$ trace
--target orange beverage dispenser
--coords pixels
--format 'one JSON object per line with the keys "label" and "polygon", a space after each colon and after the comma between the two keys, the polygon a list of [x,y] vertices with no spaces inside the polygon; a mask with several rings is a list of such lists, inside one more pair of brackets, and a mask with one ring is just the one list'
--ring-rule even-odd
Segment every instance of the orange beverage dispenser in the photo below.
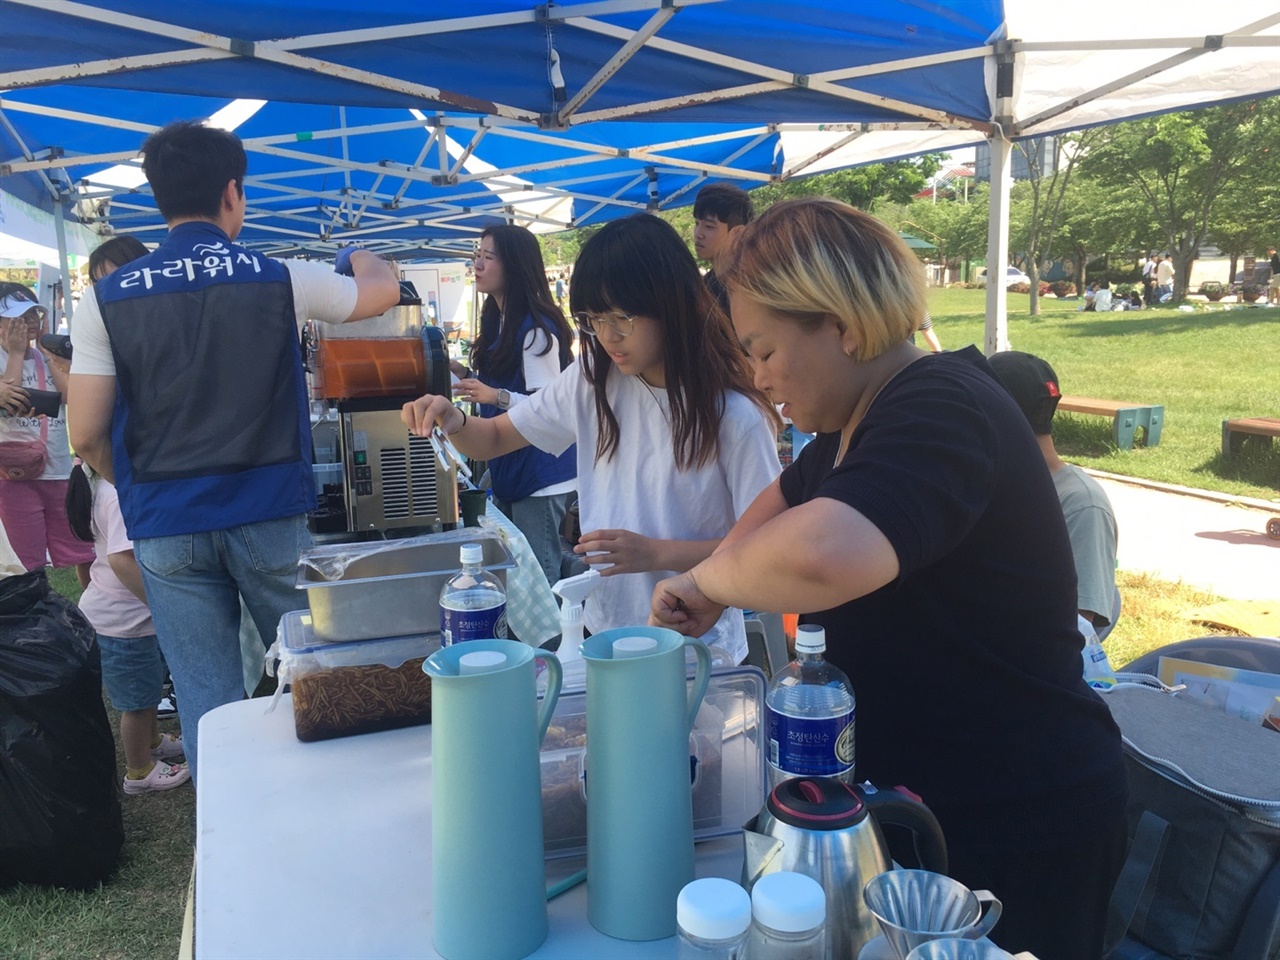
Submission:
{"label": "orange beverage dispenser", "polygon": [[458,523],[456,468],[442,464],[426,438],[411,436],[399,418],[402,405],[428,392],[449,395],[451,384],[443,331],[424,324],[422,303],[411,283],[402,280],[400,303],[378,317],[341,324],[308,322],[304,335],[313,402],[312,427],[318,506],[312,517],[313,533],[370,535],[393,529],[400,533],[451,529]]}

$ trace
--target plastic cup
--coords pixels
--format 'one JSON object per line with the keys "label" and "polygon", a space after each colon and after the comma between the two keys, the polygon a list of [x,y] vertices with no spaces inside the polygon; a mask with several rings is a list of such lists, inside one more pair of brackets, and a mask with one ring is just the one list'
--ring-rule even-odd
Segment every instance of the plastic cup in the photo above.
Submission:
{"label": "plastic cup", "polygon": [[460,490],[458,496],[460,513],[465,527],[478,527],[480,519],[485,514],[488,500],[488,494],[486,490],[475,489],[471,490]]}

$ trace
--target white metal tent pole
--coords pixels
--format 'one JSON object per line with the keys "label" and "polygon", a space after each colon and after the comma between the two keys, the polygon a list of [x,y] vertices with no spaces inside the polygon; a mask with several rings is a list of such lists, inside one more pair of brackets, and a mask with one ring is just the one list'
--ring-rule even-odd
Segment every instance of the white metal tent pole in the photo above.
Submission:
{"label": "white metal tent pole", "polygon": [[988,139],[991,155],[984,352],[989,356],[1008,349],[1007,275],[1009,232],[1009,210],[1012,180],[1012,143],[1007,132],[1013,128],[1013,113],[1020,76],[1021,58],[1010,50],[1009,40],[997,42],[996,56],[986,63],[988,86],[991,96],[994,128]]}
{"label": "white metal tent pole", "polygon": [[1011,150],[1012,142],[999,136],[989,138],[991,160],[990,179],[990,201],[987,256],[986,315],[984,351],[987,356],[1009,349],[1007,308],[1006,267],[1008,260],[1009,222],[1009,206],[1012,178]]}
{"label": "white metal tent pole", "polygon": [[[71,301],[70,273],[69,268],[65,224],[65,197],[60,197],[55,203],[54,212],[54,221],[58,252],[62,299],[62,314],[68,326],[68,335],[71,331],[71,312],[69,308]],[[56,333],[56,327],[48,332]],[[52,306],[57,307],[56,300]]]}

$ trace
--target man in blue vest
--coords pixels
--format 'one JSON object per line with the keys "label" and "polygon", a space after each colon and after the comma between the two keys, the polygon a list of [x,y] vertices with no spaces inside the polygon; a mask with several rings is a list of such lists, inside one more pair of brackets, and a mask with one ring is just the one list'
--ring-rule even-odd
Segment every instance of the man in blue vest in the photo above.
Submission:
{"label": "man in blue vest", "polygon": [[310,543],[305,514],[315,508],[308,401],[298,330],[307,318],[338,323],[379,315],[399,301],[395,269],[369,252],[344,250],[338,264],[352,275],[343,277],[322,263],[276,261],[233,243],[244,223],[246,154],[236,135],[189,120],[161,128],[143,143],[144,170],[170,233],[155,252],[124,265],[86,291],[75,314],[75,352],[68,397],[70,442],[84,460],[115,484],[129,536],[134,543],[159,641],[175,682],[186,752],[193,780],[197,777],[198,720],[207,710],[243,697],[238,628],[241,595],[263,637],[274,637],[280,616],[298,606],[294,583],[299,552]]}

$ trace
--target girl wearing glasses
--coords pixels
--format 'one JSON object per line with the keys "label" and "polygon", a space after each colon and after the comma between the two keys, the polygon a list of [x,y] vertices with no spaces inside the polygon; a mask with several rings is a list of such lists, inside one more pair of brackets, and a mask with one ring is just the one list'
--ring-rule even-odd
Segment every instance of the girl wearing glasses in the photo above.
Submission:
{"label": "girl wearing glasses", "polygon": [[[527,401],[495,419],[467,418],[444,397],[427,396],[405,406],[402,416],[412,432],[425,434],[438,424],[467,455],[486,459],[531,445],[558,454],[576,442],[582,535],[574,550],[605,577],[586,603],[585,620],[590,631],[646,623],[653,586],[669,572],[686,570],[708,556],[748,505],[780,472],[775,443],[776,413],[754,385],[725,317],[705,287],[694,260],[676,231],[657,217],[641,214],[606,225],[585,243],[575,266],[569,301],[583,337],[579,360]],[[727,610],[703,634],[707,643],[721,646],[739,663],[747,651],[741,611]]]}
{"label": "girl wearing glasses", "polygon": [[[487,295],[481,312],[480,333],[470,352],[475,376],[462,379],[455,385],[455,396],[480,403],[481,417],[492,418],[502,414],[554,380],[571,362],[572,331],[549,292],[540,248],[534,235],[522,226],[504,225],[485,229],[473,270],[477,291]],[[532,447],[515,451],[488,461],[495,503],[524,534],[550,584],[559,581],[562,557],[560,530],[576,485],[576,453],[572,447],[555,456]]]}
{"label": "girl wearing glasses", "polygon": [[73,537],[67,520],[64,503],[71,462],[64,406],[55,417],[34,414],[27,390],[55,391],[65,396],[69,363],[32,345],[46,332],[46,312],[29,289],[20,283],[0,282],[0,414],[0,446],[5,448],[0,461],[0,517],[13,548],[28,571],[43,570],[49,557],[56,568],[75,566],[82,587],[89,583],[89,568],[94,558],[93,548]]}

